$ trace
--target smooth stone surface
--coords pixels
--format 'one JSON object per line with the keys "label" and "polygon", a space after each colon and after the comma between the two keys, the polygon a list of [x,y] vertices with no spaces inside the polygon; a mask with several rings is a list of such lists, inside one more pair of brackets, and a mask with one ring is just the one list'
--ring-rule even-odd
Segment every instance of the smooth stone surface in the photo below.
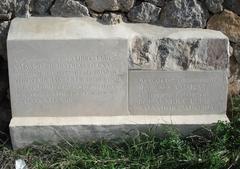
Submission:
{"label": "smooth stone surface", "polygon": [[74,18],[52,17],[31,17],[27,19],[25,18],[15,18],[11,23],[12,27],[9,31],[8,40],[15,39],[13,40],[21,39],[30,40],[47,39],[45,40],[51,39],[56,40],[68,38],[72,39],[85,38],[89,38],[93,39],[97,37],[106,39],[110,36],[116,38],[120,38],[122,37],[131,39],[137,37],[147,37],[151,39],[155,39],[164,38],[176,40],[179,39],[185,40],[190,39],[222,39],[226,40],[228,39],[224,34],[219,31],[209,30],[205,29],[187,28],[168,28],[155,25],[146,24],[142,23],[122,23],[114,26],[110,25],[104,25],[98,22],[97,22],[95,18],[88,17]]}
{"label": "smooth stone surface", "polygon": [[[128,41],[124,36],[116,35],[109,33],[107,29],[102,29],[94,33],[103,35],[92,38],[91,29],[88,34],[72,38],[70,32],[69,36],[60,36],[64,39],[52,39],[48,36],[50,32],[45,32],[45,38],[36,40],[26,40],[25,34],[21,34],[21,38],[15,37],[13,32],[20,33],[24,27],[18,27],[13,24],[10,31],[11,32],[8,41],[8,59],[10,79],[10,88],[13,117],[24,116],[70,116],[93,115],[97,116],[110,115],[124,115],[128,114],[127,108],[128,68]],[[39,27],[34,31],[40,30],[43,31],[43,28]]]}
{"label": "smooth stone surface", "polygon": [[176,72],[164,71],[129,71],[129,110],[131,115],[181,115],[218,114],[225,114],[226,110],[227,96],[227,87],[228,83],[226,71],[195,71]]}
{"label": "smooth stone surface", "polygon": [[34,117],[19,117],[11,119],[10,127],[10,131],[12,140],[12,144],[14,149],[21,148],[28,146],[35,142],[42,143],[46,142],[49,144],[56,144],[61,141],[65,140],[76,142],[96,141],[100,139],[107,139],[120,138],[122,139],[130,136],[137,135],[140,131],[147,132],[150,128],[157,127],[155,131],[158,138],[164,130],[163,125],[173,124],[183,134],[189,134],[200,127],[204,126],[206,127],[218,122],[217,120],[228,121],[227,116],[223,114],[221,115],[206,115],[186,116],[188,115],[180,116],[118,116],[96,117]]}
{"label": "smooth stone surface", "polygon": [[11,28],[9,31],[8,40],[18,40],[22,39],[27,40],[49,40],[49,39],[53,40],[76,39],[96,39],[96,37],[100,39],[104,39],[115,38],[113,39],[122,38],[128,38],[129,34],[129,29],[123,24],[118,26],[114,26],[104,25],[98,22],[97,22],[95,18],[88,17],[74,18],[52,17],[31,17],[27,19],[25,18],[15,18],[11,23]]}

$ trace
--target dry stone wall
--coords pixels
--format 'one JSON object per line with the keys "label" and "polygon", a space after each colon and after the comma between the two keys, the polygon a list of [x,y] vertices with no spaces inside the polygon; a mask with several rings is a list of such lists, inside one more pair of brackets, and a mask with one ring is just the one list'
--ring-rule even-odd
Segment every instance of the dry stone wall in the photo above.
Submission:
{"label": "dry stone wall", "polygon": [[[212,29],[221,31],[228,36],[231,44],[230,73],[230,78],[229,91],[230,95],[239,94],[240,88],[240,0],[1,0],[0,3],[0,84],[0,130],[5,130],[10,118],[9,94],[8,83],[7,62],[6,41],[9,25],[12,19],[16,17],[47,16],[76,17],[88,16],[96,18],[103,24],[117,24],[121,22],[128,22],[147,23],[161,26],[170,27],[195,28]],[[170,67],[174,67],[178,70],[199,69],[219,69],[223,68],[227,65],[225,60],[221,60],[222,52],[221,47],[225,42],[218,44],[207,42],[201,40],[175,41],[168,39],[149,39],[146,37],[140,37],[132,40],[132,51],[130,52],[131,66],[139,66],[142,68],[153,68],[167,70],[169,69],[168,62],[176,65]],[[218,60],[221,64],[217,63],[222,67],[217,67],[209,61],[205,60],[204,55],[207,53],[209,57],[213,54],[219,53],[219,58],[213,58],[213,60]],[[156,58],[158,52],[165,53],[164,58]],[[182,58],[182,52],[189,52],[189,58]],[[201,63],[196,65],[194,61],[190,58],[194,58]]]}

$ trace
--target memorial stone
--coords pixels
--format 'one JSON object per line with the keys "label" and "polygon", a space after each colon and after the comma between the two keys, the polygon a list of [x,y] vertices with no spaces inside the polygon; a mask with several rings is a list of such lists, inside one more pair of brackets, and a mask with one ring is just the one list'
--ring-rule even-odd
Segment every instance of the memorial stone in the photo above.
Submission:
{"label": "memorial stone", "polygon": [[228,38],[218,31],[195,29],[166,28],[145,24],[131,24],[123,23],[116,25],[104,25],[89,17],[77,18],[53,18],[49,17],[39,18],[32,17],[28,19],[20,18],[14,19],[11,24],[7,42],[11,100],[12,108],[12,119],[10,125],[10,130],[13,146],[15,148],[25,147],[35,142],[57,143],[62,140],[79,141],[97,140],[103,138],[108,139],[126,136],[127,131],[148,130],[149,125],[160,126],[164,124],[173,124],[186,134],[203,125],[208,126],[220,120],[227,120],[226,114],[227,92],[227,75],[229,52],[229,45]]}

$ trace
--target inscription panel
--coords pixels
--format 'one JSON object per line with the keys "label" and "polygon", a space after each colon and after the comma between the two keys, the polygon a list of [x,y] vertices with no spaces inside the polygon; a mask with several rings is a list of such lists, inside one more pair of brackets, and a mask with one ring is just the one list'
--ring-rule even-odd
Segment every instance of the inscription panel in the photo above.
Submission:
{"label": "inscription panel", "polygon": [[130,114],[137,115],[176,115],[211,114],[225,114],[226,110],[227,96],[227,79],[225,71],[216,71],[192,72],[188,71],[176,72],[152,71],[129,71],[129,108]]}
{"label": "inscription panel", "polygon": [[127,40],[121,39],[114,39],[96,40],[71,40],[53,41],[49,40],[45,41],[12,41],[8,42],[9,59],[10,88],[13,116],[66,116],[93,115],[97,116],[108,115],[124,115],[128,114],[127,107],[128,102],[127,97],[128,79],[128,53]]}

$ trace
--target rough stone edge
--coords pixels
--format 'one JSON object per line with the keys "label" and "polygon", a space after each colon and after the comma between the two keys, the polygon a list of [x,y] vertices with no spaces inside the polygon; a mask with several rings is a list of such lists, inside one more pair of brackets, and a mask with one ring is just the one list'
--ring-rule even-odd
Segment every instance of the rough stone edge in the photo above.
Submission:
{"label": "rough stone edge", "polygon": [[10,131],[13,147],[14,149],[23,148],[29,146],[35,142],[54,144],[64,141],[84,142],[89,141],[95,141],[101,139],[115,139],[117,138],[122,139],[131,136],[136,135],[140,131],[146,131],[153,127],[160,127],[160,129],[156,130],[156,134],[160,135],[163,134],[163,125],[168,125],[173,124],[182,134],[186,135],[203,126],[209,127],[216,123],[220,120],[224,121],[228,121],[227,115],[223,114],[218,115],[211,115],[165,116],[119,116],[109,117],[111,116],[103,117],[32,117],[16,117],[12,118],[10,125]]}
{"label": "rough stone edge", "polygon": [[[204,29],[188,28],[190,29],[182,28],[166,28],[152,25],[144,24],[137,24],[133,23],[129,24],[124,23],[114,26],[110,25],[103,25],[95,20],[97,19],[87,17],[80,18],[72,18],[71,21],[76,24],[77,23],[89,23],[90,26],[96,26],[100,28],[106,28],[122,32],[115,37],[121,38],[128,39],[130,56],[129,57],[129,69],[132,70],[138,69],[149,70],[155,70],[162,69],[158,67],[157,58],[150,59],[149,63],[137,66],[134,63],[133,59],[131,55],[132,54],[133,44],[134,40],[139,39],[144,39],[147,41],[156,42],[161,40],[168,39],[179,41],[189,42],[193,40],[198,40],[202,43],[207,40],[214,41],[223,40],[221,41],[226,41],[227,49],[225,50],[228,55],[226,59],[226,66],[222,65],[218,68],[213,65],[206,65],[206,67],[201,67],[201,66],[188,70],[218,70],[227,69],[230,55],[229,48],[229,40],[224,34],[219,31]],[[63,37],[55,35],[53,31],[56,31],[55,28],[49,30],[49,36],[42,32],[38,34],[32,28],[33,33],[24,29],[29,23],[33,23],[33,27],[42,26],[41,20],[47,22],[54,21],[54,23],[65,26],[69,26],[69,31],[74,30],[73,28],[74,24],[70,24],[70,26],[65,24],[66,18],[52,17],[34,17],[30,19],[20,18],[14,19],[11,24],[7,41],[8,45],[10,41],[23,40],[47,40],[51,38],[54,40],[63,40],[67,38],[72,39],[79,39],[78,35],[73,31],[68,36],[64,35]],[[19,24],[24,23],[22,26]],[[112,38],[110,36],[106,38]],[[81,29],[78,30],[81,31]]]}

